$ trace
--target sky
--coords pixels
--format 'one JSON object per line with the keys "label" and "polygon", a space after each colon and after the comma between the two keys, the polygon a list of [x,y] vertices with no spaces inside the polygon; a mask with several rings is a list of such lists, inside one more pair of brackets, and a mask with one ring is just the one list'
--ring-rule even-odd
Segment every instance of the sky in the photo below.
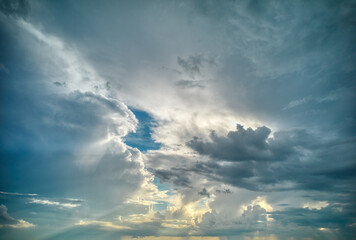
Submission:
{"label": "sky", "polygon": [[0,238],[6,240],[25,239],[48,240],[66,239],[168,240],[313,240],[356,239],[356,44],[356,2],[351,0],[280,1],[244,0],[239,1],[187,0],[114,1],[74,0],[49,1],[21,0],[0,0]]}

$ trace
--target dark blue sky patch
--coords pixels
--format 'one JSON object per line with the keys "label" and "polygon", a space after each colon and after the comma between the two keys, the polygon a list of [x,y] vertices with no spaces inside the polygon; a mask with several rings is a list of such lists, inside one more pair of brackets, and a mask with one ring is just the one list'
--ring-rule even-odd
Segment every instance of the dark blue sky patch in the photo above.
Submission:
{"label": "dark blue sky patch", "polygon": [[132,147],[138,148],[140,151],[155,150],[159,149],[162,145],[159,143],[154,142],[152,138],[151,137],[152,130],[150,129],[153,127],[154,123],[154,119],[146,112],[139,110],[131,108],[130,110],[134,113],[139,122],[136,132],[137,133],[129,133],[124,139],[126,144]]}

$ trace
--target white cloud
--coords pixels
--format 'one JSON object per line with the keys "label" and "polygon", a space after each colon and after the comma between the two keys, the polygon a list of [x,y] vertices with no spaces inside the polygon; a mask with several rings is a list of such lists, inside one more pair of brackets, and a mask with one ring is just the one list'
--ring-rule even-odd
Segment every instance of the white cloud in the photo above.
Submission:
{"label": "white cloud", "polygon": [[74,203],[77,201],[75,201],[70,200],[70,202],[65,202],[53,201],[46,199],[39,199],[31,198],[33,199],[28,199],[30,200],[29,203],[44,205],[52,206],[56,206],[66,208],[75,208],[80,206],[82,205],[78,203]]}
{"label": "white cloud", "polygon": [[308,102],[313,99],[310,97],[305,97],[300,99],[294,100],[292,101],[287,104],[287,106],[286,106],[281,110],[287,110],[301,105],[304,104],[308,103]]}
{"label": "white cloud", "polygon": [[319,210],[328,206],[329,206],[329,203],[326,201],[315,201],[313,202],[308,202],[304,204],[303,203],[303,208],[307,208],[311,210],[314,209]]}
{"label": "white cloud", "polygon": [[97,226],[101,228],[108,229],[114,229],[118,230],[131,229],[130,227],[118,225],[111,222],[106,221],[86,220],[81,220],[75,225],[82,226]]}
{"label": "white cloud", "polygon": [[18,193],[14,192],[16,193],[6,192],[0,191],[0,194],[6,195],[21,196],[38,196],[38,194],[28,193]]}

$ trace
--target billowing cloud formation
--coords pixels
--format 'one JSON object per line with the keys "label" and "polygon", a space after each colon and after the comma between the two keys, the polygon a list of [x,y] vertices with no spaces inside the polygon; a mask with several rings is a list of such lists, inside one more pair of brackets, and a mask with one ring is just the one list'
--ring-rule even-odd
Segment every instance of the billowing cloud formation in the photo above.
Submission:
{"label": "billowing cloud formation", "polygon": [[[0,165],[0,202],[16,211],[16,217],[36,223],[35,231],[13,231],[3,228],[0,237],[18,239],[30,238],[67,239],[149,239],[155,236],[175,239],[214,236],[223,239],[350,239],[355,230],[355,151],[355,70],[355,10],[353,1],[312,1],[307,2],[255,1],[130,1],[124,2],[106,1],[99,4],[89,1],[13,1],[1,0],[0,5],[0,92]],[[13,193],[36,193],[39,195],[9,194]]]}
{"label": "billowing cloud formation", "polygon": [[[231,131],[225,136],[219,137],[213,131],[207,140],[195,138],[186,144],[200,154],[210,156],[212,160],[196,161],[195,163],[183,162],[183,166],[175,166],[168,170],[160,169],[155,171],[156,176],[165,181],[169,180],[178,185],[184,186],[190,183],[189,172],[201,174],[207,177],[237,186],[253,190],[268,190],[272,188],[276,190],[297,189],[311,189],[326,190],[343,191],[348,186],[350,180],[355,181],[355,177],[347,172],[355,168],[353,161],[355,154],[352,149],[355,140],[351,138],[342,140],[334,139],[317,139],[315,135],[302,130],[284,131],[276,132],[270,135],[271,131],[268,127],[260,127],[255,130],[250,128],[245,129],[239,124],[236,131]],[[339,162],[334,162],[335,157],[343,160]],[[347,155],[339,155],[344,151],[348,151]]]}
{"label": "billowing cloud formation", "polygon": [[[20,87],[14,89],[12,84],[7,85],[10,94],[5,96],[8,102],[3,109],[8,113],[4,116],[6,133],[1,137],[2,147],[2,164],[15,180],[10,182],[20,187],[23,182],[31,182],[35,186],[32,190],[43,193],[43,180],[56,191],[46,195],[53,195],[52,199],[36,198],[29,199],[31,203],[64,208],[76,208],[81,204],[76,201],[69,201],[57,200],[64,194],[88,200],[88,204],[97,208],[112,206],[123,202],[139,189],[148,176],[144,169],[140,150],[128,147],[121,138],[136,130],[137,119],[125,104],[110,95],[105,87],[105,83],[79,53],[60,39],[42,31],[34,25],[20,19],[14,19],[10,16],[6,21],[10,24],[26,38],[33,49],[27,49],[38,62],[44,62],[43,66],[35,65],[36,72],[31,81],[23,81],[19,78],[14,78],[12,83]],[[20,150],[26,151],[26,162],[38,169],[19,176],[11,163],[13,158],[20,162],[20,156],[15,153]],[[51,52],[51,56],[42,53],[47,51]],[[18,43],[22,44],[21,39],[17,39]],[[55,82],[65,84],[51,84]],[[40,168],[47,169],[41,172]]]}
{"label": "billowing cloud formation", "polygon": [[237,125],[237,132],[230,131],[226,137],[219,138],[213,131],[210,136],[212,142],[203,142],[196,138],[188,142],[187,145],[201,154],[213,156],[213,158],[222,159],[229,161],[245,161],[254,160],[258,161],[260,160],[264,161],[269,160],[278,160],[276,155],[280,155],[276,151],[274,145],[266,142],[271,131],[268,127],[258,127],[255,131],[250,128],[245,130],[242,125]]}

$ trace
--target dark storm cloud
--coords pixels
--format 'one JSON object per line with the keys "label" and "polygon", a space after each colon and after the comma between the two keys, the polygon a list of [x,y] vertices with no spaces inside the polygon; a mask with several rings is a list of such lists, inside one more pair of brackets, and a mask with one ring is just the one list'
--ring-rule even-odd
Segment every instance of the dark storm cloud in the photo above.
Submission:
{"label": "dark storm cloud", "polygon": [[355,208],[355,204],[347,204],[342,207],[342,212],[340,209],[341,205],[333,205],[325,207],[320,209],[298,208],[288,208],[283,211],[275,211],[270,213],[272,218],[283,224],[287,225],[292,223],[296,224],[300,226],[307,226],[319,228],[344,228],[354,223],[356,219],[355,215],[356,213]]}
{"label": "dark storm cloud", "polygon": [[212,132],[210,136],[210,141],[205,141],[195,138],[187,143],[187,145],[202,155],[208,155],[219,160],[234,161],[281,161],[286,160],[298,153],[297,147],[302,146],[305,148],[312,148],[315,143],[314,143],[311,135],[301,130],[286,133],[284,132],[275,133],[272,139],[270,136],[271,130],[265,126],[257,128],[256,130],[249,128],[245,129],[242,125],[237,125],[237,131],[230,131],[225,138],[217,136],[215,132]]}
{"label": "dark storm cloud", "polygon": [[329,231],[335,231],[338,235],[338,239],[351,239],[355,236],[356,232],[356,228],[355,224],[356,218],[356,207],[354,201],[351,201],[346,203],[340,204],[332,204],[328,206],[324,207],[320,209],[298,208],[286,208],[285,210],[277,211],[273,211],[269,213],[271,217],[277,221],[282,227],[282,228],[286,228],[292,226],[314,228],[323,229]]}
{"label": "dark storm cloud", "polygon": [[155,175],[165,181],[168,181],[188,187],[191,177],[197,174],[212,180],[255,191],[277,191],[296,190],[333,191],[337,193],[343,193],[351,196],[356,193],[350,188],[356,181],[354,160],[356,156],[356,152],[353,147],[356,140],[352,138],[338,139],[328,139],[321,135],[313,134],[303,130],[279,131],[270,136],[271,130],[266,127],[261,127],[254,130],[250,128],[246,129],[239,125],[237,131],[230,131],[226,137],[219,137],[213,131],[208,142],[195,138],[186,144],[201,155],[206,155],[211,157],[210,161],[187,162],[180,167],[173,166],[169,169],[160,169]]}
{"label": "dark storm cloud", "polygon": [[[333,147],[333,150],[342,151],[341,149],[346,149],[354,152],[349,156],[340,157],[339,153],[335,153],[328,156],[321,154],[325,148],[314,149],[315,153],[310,155],[304,155],[301,153],[296,153],[289,160],[280,162],[259,162],[253,161],[222,163],[197,163],[193,166],[187,168],[185,171],[191,171],[205,176],[213,180],[256,191],[268,191],[272,189],[276,191],[295,190],[303,190],[332,191],[340,193],[354,194],[354,191],[350,191],[350,187],[355,184],[356,178],[354,174],[355,165],[352,162],[355,156],[355,153],[352,148],[352,143],[347,146],[339,147]],[[289,182],[293,185],[282,185]]]}

